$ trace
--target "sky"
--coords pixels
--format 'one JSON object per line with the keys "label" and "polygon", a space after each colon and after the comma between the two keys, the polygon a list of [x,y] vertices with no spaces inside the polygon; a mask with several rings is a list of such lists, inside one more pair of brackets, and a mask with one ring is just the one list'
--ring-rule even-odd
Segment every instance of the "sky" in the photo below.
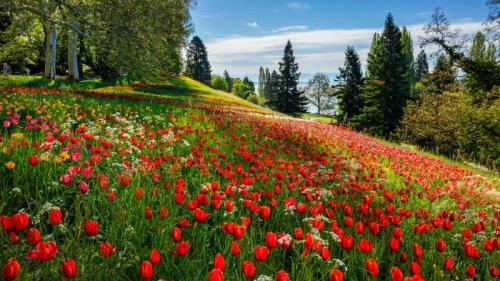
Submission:
{"label": "sky", "polygon": [[382,31],[386,15],[391,12],[399,26],[407,26],[413,36],[415,53],[419,53],[418,37],[424,35],[422,28],[429,21],[433,9],[438,6],[444,10],[454,28],[460,28],[465,34],[472,34],[483,29],[482,22],[487,18],[488,8],[484,0],[323,0],[298,1],[276,0],[199,0],[192,12],[194,31],[193,35],[198,35],[205,43],[214,74],[222,74],[225,69],[233,76],[241,77],[247,75],[253,79],[257,76],[259,67],[262,66],[277,70],[287,40],[291,40],[303,81],[317,72],[325,72],[333,76],[344,63],[344,52],[347,46],[355,46],[365,67],[367,54],[373,33]]}

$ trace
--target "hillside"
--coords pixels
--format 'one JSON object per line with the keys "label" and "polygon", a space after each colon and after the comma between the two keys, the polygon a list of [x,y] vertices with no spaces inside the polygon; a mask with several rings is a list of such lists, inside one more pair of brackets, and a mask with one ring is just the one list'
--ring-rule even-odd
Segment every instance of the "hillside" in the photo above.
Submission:
{"label": "hillside", "polygon": [[402,280],[402,276],[420,280],[463,280],[473,266],[477,280],[494,280],[499,258],[498,179],[428,155],[399,148],[340,126],[287,117],[184,77],[173,78],[155,83],[106,84],[96,80],[76,84],[63,80],[52,82],[36,77],[15,76],[0,79],[0,119],[3,125],[0,160],[0,210],[2,229],[0,236],[0,265],[7,264],[13,256],[20,266],[19,280],[60,280],[59,266],[69,259],[76,262],[78,280],[138,280],[224,280],[283,280],[278,276],[288,275],[291,280],[333,280],[342,274],[345,280]]}

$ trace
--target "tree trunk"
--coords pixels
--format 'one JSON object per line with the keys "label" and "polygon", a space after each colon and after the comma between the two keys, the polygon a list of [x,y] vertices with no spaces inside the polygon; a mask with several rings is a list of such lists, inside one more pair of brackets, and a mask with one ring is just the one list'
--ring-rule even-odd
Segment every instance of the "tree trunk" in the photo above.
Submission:
{"label": "tree trunk", "polygon": [[48,36],[45,54],[45,77],[51,79],[55,79],[56,73],[56,65],[57,43],[57,31],[56,26],[57,25],[53,24],[50,27],[50,31],[48,32]]}
{"label": "tree trunk", "polygon": [[80,79],[78,64],[78,54],[77,50],[78,40],[78,36],[77,32],[71,29],[69,30],[68,43],[68,72],[69,76],[68,78],[75,81],[79,81]]}

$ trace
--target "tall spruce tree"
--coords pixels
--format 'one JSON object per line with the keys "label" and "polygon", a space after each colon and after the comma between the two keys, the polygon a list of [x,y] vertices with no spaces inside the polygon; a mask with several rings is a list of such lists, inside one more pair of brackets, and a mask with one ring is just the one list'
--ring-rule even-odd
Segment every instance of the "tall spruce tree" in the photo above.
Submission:
{"label": "tall spruce tree", "polygon": [[228,92],[232,92],[233,83],[233,79],[229,74],[227,71],[228,70],[225,70],[223,76],[227,84],[228,88]]}
{"label": "tall spruce tree", "polygon": [[279,74],[275,71],[273,70],[272,75],[271,73],[266,88],[267,93],[266,100],[267,98],[266,105],[273,109],[277,109],[280,102],[281,102],[279,93],[280,89],[281,81]]}
{"label": "tall spruce tree", "polygon": [[334,95],[338,98],[338,104],[340,112],[338,117],[340,122],[348,121],[349,120],[360,113],[362,108],[361,89],[364,83],[359,56],[354,47],[348,46],[345,52],[345,58],[344,67],[339,69],[339,74],[336,79],[340,82]]}
{"label": "tall spruce tree", "polygon": [[279,64],[280,78],[280,88],[278,94],[277,100],[273,101],[276,110],[294,116],[298,116],[302,113],[307,112],[307,106],[308,102],[306,97],[304,96],[304,92],[299,90],[298,86],[300,75],[298,71],[298,64],[296,63],[292,45],[290,41],[288,41],[284,50],[284,55],[282,60]]}
{"label": "tall spruce tree", "polygon": [[361,114],[356,117],[359,128],[366,128],[370,133],[387,137],[391,134],[398,125],[403,114],[404,108],[409,97],[411,86],[408,79],[409,65],[400,29],[395,24],[393,16],[389,14],[386,19],[384,31],[379,38],[376,34],[373,40],[375,45],[370,49],[367,71],[368,81],[367,86],[364,90],[363,98],[364,106]]}
{"label": "tall spruce tree", "polygon": [[415,71],[415,81],[418,82],[422,79],[422,77],[428,74],[429,72],[429,67],[427,59],[427,56],[424,50],[421,50],[418,56],[417,57]]}
{"label": "tall spruce tree", "polygon": [[265,72],[264,68],[261,66],[259,70],[258,85],[257,93],[259,96],[263,96],[264,95],[265,81],[266,83],[265,78],[266,80]]}
{"label": "tall spruce tree", "polygon": [[185,74],[189,77],[197,81],[201,82],[205,84],[210,85],[211,81],[211,68],[210,64],[208,60],[208,56],[206,48],[202,40],[198,36],[194,36],[189,44],[187,48],[187,52],[186,67]]}

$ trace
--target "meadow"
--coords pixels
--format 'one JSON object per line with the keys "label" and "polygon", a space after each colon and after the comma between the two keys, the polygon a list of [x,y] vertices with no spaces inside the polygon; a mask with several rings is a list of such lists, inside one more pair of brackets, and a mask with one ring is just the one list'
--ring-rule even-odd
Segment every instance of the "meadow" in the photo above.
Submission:
{"label": "meadow", "polygon": [[0,165],[0,248],[0,263],[4,280],[210,280],[278,280],[496,280],[500,277],[499,260],[500,217],[498,179],[441,159],[392,145],[331,123],[290,118],[220,91],[216,91],[184,77],[177,77],[155,83],[130,83],[106,84],[92,80],[74,85],[63,80],[52,82],[39,78],[17,76],[0,80]]}

